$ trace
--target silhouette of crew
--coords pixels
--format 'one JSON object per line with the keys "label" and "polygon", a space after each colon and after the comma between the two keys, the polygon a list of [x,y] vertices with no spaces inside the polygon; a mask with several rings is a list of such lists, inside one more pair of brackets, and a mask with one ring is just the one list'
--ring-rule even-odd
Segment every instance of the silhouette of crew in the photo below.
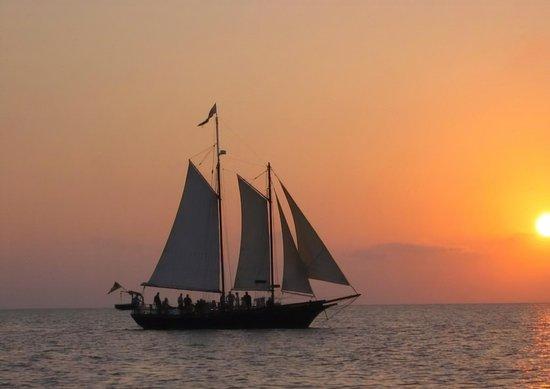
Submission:
{"label": "silhouette of crew", "polygon": [[162,308],[163,310],[167,310],[172,307],[169,305],[169,301],[167,297],[166,296],[162,303]]}
{"label": "silhouette of crew", "polygon": [[202,312],[206,310],[207,306],[207,302],[203,299],[199,299],[196,304],[195,306],[195,310],[199,312]]}
{"label": "silhouette of crew", "polygon": [[136,292],[130,291],[128,292],[131,296],[131,305],[135,307],[142,305],[142,295]]}
{"label": "silhouette of crew", "polygon": [[158,291],[154,298],[154,302],[155,308],[160,310],[162,304],[161,301],[159,294],[159,292]]}
{"label": "silhouette of crew", "polygon": [[239,295],[238,291],[237,293],[236,291],[235,296],[236,308],[239,309],[240,309],[240,305],[241,301]]}
{"label": "silhouette of crew", "polygon": [[184,306],[184,300],[181,292],[180,294],[177,301],[178,301],[178,308],[179,310],[183,310]]}
{"label": "silhouette of crew", "polygon": [[251,296],[247,293],[249,292],[245,292],[245,294],[242,298],[242,302],[245,308],[247,309],[251,309],[252,305],[252,301]]}
{"label": "silhouette of crew", "polygon": [[192,301],[188,294],[186,294],[186,296],[183,300],[184,306],[186,310],[191,310],[192,305]]}
{"label": "silhouette of crew", "polygon": [[227,296],[227,304],[229,309],[233,309],[234,307],[235,299],[235,295],[230,291]]}

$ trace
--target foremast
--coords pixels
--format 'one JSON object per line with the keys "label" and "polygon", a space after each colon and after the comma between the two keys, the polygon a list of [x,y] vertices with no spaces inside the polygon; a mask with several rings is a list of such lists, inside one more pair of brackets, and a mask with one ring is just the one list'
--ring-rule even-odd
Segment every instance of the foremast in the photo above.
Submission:
{"label": "foremast", "polygon": [[219,122],[217,108],[215,103],[214,107],[216,107],[215,112],[216,146],[216,151],[217,161],[216,168],[217,186],[218,202],[219,224],[219,235],[220,257],[221,283],[221,293],[222,297],[220,301],[225,302],[225,281],[224,260],[223,237],[222,207],[221,182],[221,162],[220,155],[225,154],[224,150],[220,150],[219,131]]}
{"label": "foremast", "polygon": [[274,267],[273,230],[272,204],[272,188],[271,169],[271,165],[268,161],[267,168],[267,176],[268,184],[267,189],[268,209],[269,231],[269,243],[270,273],[270,285],[271,299],[272,303],[275,303],[275,290],[274,275],[275,271]]}

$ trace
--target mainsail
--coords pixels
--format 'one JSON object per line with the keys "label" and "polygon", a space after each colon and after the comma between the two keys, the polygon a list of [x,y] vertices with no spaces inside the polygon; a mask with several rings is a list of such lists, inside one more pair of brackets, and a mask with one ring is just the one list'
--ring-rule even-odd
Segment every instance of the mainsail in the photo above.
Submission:
{"label": "mainsail", "polygon": [[198,291],[219,292],[220,276],[220,255],[218,201],[218,196],[193,163],[189,161],[186,181],[180,205],[167,242],[157,265],[150,279],[145,285],[150,286]]}
{"label": "mainsail", "polygon": [[283,273],[282,290],[312,295],[313,293],[308,277],[307,269],[300,257],[289,228],[278,198],[277,199],[279,213],[282,233],[284,264]]}
{"label": "mainsail", "polygon": [[349,283],[325,245],[282,183],[281,185],[287,200],[293,216],[297,238],[298,247],[298,251],[307,268],[308,278],[345,285],[349,285]]}
{"label": "mainsail", "polygon": [[269,236],[267,198],[259,192],[242,177],[238,176],[238,181],[241,199],[241,211],[242,219],[240,253],[234,286],[235,290],[259,290],[263,291],[270,290],[269,275],[270,277]]}

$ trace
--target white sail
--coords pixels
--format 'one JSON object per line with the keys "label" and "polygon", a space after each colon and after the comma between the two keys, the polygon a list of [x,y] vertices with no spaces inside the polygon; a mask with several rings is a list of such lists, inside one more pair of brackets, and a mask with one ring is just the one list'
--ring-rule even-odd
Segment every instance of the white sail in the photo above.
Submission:
{"label": "white sail", "polygon": [[186,181],[180,205],[168,239],[159,261],[149,281],[144,285],[159,287],[199,291],[219,292],[220,276],[220,258],[218,200],[217,194],[190,160]]}
{"label": "white sail", "polygon": [[295,244],[278,198],[277,199],[279,213],[282,233],[283,246],[284,266],[283,271],[282,290],[312,295],[313,293],[308,277],[306,266],[301,259]]}
{"label": "white sail", "polygon": [[242,220],[240,252],[238,265],[234,285],[234,289],[239,290],[270,290],[269,278],[270,274],[269,239],[268,212],[268,203],[266,197],[259,192],[243,178],[238,175],[238,181],[241,199],[241,208]]}
{"label": "white sail", "polygon": [[291,210],[293,217],[296,231],[299,253],[307,268],[308,278],[345,285],[349,285],[349,283],[325,245],[282,183],[281,184]]}

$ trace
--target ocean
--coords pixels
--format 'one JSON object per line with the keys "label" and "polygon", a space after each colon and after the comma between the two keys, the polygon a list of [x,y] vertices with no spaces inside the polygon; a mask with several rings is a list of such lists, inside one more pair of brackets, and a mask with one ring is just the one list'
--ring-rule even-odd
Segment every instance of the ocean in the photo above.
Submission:
{"label": "ocean", "polygon": [[309,330],[239,330],[149,331],[141,330],[127,313],[111,309],[9,310],[0,311],[0,386],[67,387],[187,387],[191,388],[284,387],[392,387],[401,385],[455,387],[550,387],[550,304],[482,304],[478,305],[422,305],[352,306],[327,321],[324,315],[317,318]]}

